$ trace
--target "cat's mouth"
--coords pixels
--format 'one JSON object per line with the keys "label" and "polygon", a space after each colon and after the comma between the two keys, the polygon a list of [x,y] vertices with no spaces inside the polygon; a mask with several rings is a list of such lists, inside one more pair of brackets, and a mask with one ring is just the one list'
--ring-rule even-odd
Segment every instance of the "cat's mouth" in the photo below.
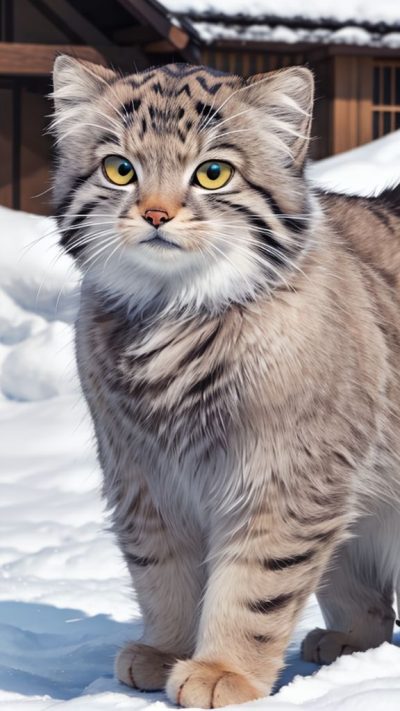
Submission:
{"label": "cat's mouth", "polygon": [[149,239],[143,240],[139,244],[145,244],[150,246],[159,247],[167,249],[181,249],[180,245],[172,241],[165,238],[158,234],[156,234]]}

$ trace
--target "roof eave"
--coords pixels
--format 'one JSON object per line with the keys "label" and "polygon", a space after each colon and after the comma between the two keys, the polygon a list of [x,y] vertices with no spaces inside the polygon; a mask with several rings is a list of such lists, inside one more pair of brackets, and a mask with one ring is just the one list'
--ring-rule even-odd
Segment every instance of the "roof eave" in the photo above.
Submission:
{"label": "roof eave", "polygon": [[285,43],[281,42],[230,38],[232,39],[217,39],[207,43],[203,42],[204,47],[210,49],[233,49],[268,50],[281,53],[297,53],[305,52],[309,53],[314,50],[319,52],[323,51],[328,56],[333,56],[339,54],[360,54],[369,55],[373,54],[381,56],[399,56],[399,48],[392,48],[383,46],[342,43],[329,44],[314,42]]}

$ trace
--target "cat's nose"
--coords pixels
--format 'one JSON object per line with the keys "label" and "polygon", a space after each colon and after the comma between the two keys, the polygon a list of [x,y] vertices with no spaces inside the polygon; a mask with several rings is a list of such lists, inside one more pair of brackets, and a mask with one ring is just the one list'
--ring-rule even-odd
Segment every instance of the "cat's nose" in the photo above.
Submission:
{"label": "cat's nose", "polygon": [[144,219],[152,225],[157,228],[171,219],[167,211],[162,209],[155,208],[153,209],[147,209],[143,215]]}

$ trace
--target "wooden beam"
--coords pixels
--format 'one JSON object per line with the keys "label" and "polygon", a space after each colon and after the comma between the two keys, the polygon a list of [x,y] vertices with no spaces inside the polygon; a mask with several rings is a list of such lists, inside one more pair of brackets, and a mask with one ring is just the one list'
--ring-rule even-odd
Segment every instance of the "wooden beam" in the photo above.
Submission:
{"label": "wooden beam", "polygon": [[301,53],[307,52],[310,56],[315,57],[343,55],[362,55],[374,57],[388,57],[399,58],[399,49],[386,47],[373,47],[354,45],[324,45],[316,43],[306,42],[301,42],[294,44],[290,44],[279,42],[256,40],[245,40],[238,38],[236,39],[219,39],[208,45],[203,44],[203,48],[233,50],[237,51],[244,50],[266,51],[277,52],[288,54]]}
{"label": "wooden beam", "polygon": [[159,40],[159,41],[148,43],[144,48],[147,54],[169,54],[174,52],[174,46],[167,40]]}
{"label": "wooden beam", "polygon": [[56,45],[0,42],[0,74],[10,76],[24,75],[29,76],[43,76],[51,73],[54,60],[59,54],[67,54],[82,59],[105,65],[112,63],[112,65],[127,71],[134,72],[135,68],[139,70],[148,66],[148,61],[136,48],[108,47],[91,47],[75,45]]}
{"label": "wooden beam", "polygon": [[92,47],[88,47],[71,45],[53,45],[12,43],[0,42],[0,74],[5,75],[25,75],[29,76],[34,75],[46,75],[51,72],[54,60],[57,55],[64,53],[73,56],[102,64],[107,64],[106,58],[99,50]]}
{"label": "wooden beam", "polygon": [[150,26],[137,26],[130,26],[119,29],[113,32],[112,36],[115,43],[121,45],[127,45],[138,44],[140,45],[159,40],[160,36],[156,29]]}
{"label": "wooden beam", "polygon": [[185,54],[185,50],[190,51],[190,36],[188,32],[173,23],[163,9],[157,2],[146,0],[118,0],[131,15],[135,18],[146,22],[155,28],[162,37],[170,41],[174,48]]}
{"label": "wooden beam", "polygon": [[[161,36],[168,39],[170,31],[173,26],[166,13],[161,10],[156,5],[145,0],[119,0],[120,4],[135,18],[145,22],[156,28]],[[181,48],[187,46],[190,40],[189,36],[184,30],[177,28],[180,39]]]}
{"label": "wooden beam", "polygon": [[399,48],[381,47],[373,47],[354,45],[328,45],[327,49],[330,55],[334,56],[339,55],[352,55],[369,56],[374,58],[385,57],[391,57],[395,59],[399,58]]}
{"label": "wooden beam", "polygon": [[105,46],[112,43],[98,28],[89,21],[66,0],[57,0],[57,3],[52,0],[31,0],[31,3],[48,19],[62,30],[73,42],[82,43],[90,45],[101,45]]}

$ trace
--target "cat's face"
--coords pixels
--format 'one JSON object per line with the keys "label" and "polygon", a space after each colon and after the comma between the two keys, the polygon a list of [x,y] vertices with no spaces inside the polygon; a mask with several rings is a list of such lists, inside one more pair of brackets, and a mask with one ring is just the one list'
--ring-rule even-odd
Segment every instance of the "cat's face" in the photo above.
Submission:
{"label": "cat's face", "polygon": [[61,56],[56,62],[54,74],[55,119],[54,124],[60,160],[54,190],[62,244],[98,284],[114,294],[143,302],[159,294],[182,304],[213,305],[252,298],[261,289],[283,281],[306,244],[310,208],[302,171],[308,138],[312,97],[312,78],[307,69],[295,68],[246,80],[202,67],[176,64],[123,77],[107,69]]}

